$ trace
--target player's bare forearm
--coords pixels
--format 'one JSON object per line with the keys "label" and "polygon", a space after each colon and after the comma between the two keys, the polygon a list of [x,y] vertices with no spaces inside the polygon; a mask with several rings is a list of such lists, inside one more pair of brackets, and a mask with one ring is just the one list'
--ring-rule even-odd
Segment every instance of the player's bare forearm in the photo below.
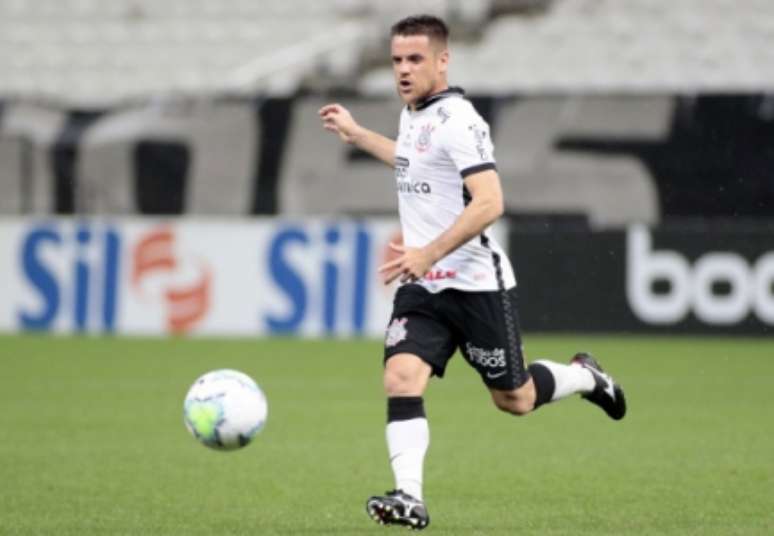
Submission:
{"label": "player's bare forearm", "polygon": [[353,138],[353,144],[362,150],[370,154],[379,160],[391,167],[395,167],[395,141],[380,134],[374,131],[361,127],[361,131]]}
{"label": "player's bare forearm", "polygon": [[471,195],[471,201],[452,225],[435,239],[424,247],[416,248],[391,243],[390,247],[399,254],[397,258],[382,265],[378,271],[384,275],[387,284],[400,277],[402,282],[416,280],[424,276],[438,261],[470,240],[480,234],[504,212],[502,193],[498,175],[493,169],[473,174],[464,181]]}
{"label": "player's bare forearm", "polygon": [[438,261],[481,233],[502,215],[504,211],[501,198],[479,196],[474,198],[463,211],[453,225],[431,242],[425,246],[427,252],[434,265]]}
{"label": "player's bare forearm", "polygon": [[369,129],[363,127],[357,123],[345,107],[334,103],[322,107],[318,112],[323,122],[323,127],[327,130],[337,134],[344,143],[352,144],[375,157],[391,167],[395,166],[395,141]]}

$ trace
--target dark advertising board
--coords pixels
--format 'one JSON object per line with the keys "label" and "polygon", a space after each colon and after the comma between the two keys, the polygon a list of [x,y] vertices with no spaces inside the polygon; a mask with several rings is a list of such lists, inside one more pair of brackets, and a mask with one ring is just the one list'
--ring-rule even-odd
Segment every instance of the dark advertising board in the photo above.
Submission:
{"label": "dark advertising board", "polygon": [[556,331],[675,333],[774,335],[774,232],[768,226],[722,225],[679,225],[654,228],[631,226],[625,230],[603,232],[529,229],[515,224],[510,234],[510,254],[515,266],[519,283],[521,324],[525,330]]}

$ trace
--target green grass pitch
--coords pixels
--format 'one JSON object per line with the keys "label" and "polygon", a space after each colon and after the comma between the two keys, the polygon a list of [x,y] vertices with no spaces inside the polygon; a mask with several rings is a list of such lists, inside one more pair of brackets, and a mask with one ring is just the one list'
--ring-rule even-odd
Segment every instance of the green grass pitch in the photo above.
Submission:
{"label": "green grass pitch", "polygon": [[[401,529],[377,527],[363,512],[366,497],[393,487],[384,442],[385,407],[381,387],[381,344],[377,341],[333,341],[89,338],[0,336],[0,534],[110,535],[309,534],[353,535],[403,533]],[[431,428],[431,444],[425,467],[425,494],[432,521],[426,534],[451,535],[723,535],[774,534],[774,342],[770,339],[531,336],[526,337],[528,357],[567,360],[577,349],[591,350],[625,387],[631,412],[623,422],[612,422],[599,409],[578,398],[546,406],[528,417],[517,418],[495,411],[478,377],[457,355],[442,381],[432,381],[425,401]],[[236,367],[254,377],[267,393],[270,405],[268,425],[249,447],[233,453],[214,452],[196,443],[182,424],[182,399],[193,380],[208,369]]]}

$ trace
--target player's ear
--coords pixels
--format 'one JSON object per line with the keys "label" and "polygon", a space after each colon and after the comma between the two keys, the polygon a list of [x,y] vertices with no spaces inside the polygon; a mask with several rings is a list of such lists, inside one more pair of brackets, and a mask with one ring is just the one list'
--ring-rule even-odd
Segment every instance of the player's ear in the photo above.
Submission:
{"label": "player's ear", "polygon": [[438,61],[439,71],[445,74],[448,70],[448,66],[450,57],[448,47],[444,47],[438,54]]}

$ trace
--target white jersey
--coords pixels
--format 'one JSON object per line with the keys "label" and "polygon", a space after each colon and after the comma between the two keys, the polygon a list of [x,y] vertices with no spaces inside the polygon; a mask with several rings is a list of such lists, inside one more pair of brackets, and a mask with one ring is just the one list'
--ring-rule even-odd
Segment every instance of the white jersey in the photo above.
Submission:
{"label": "white jersey", "polygon": [[[399,133],[396,144],[395,167],[400,215],[404,244],[410,247],[424,247],[454,224],[471,198],[464,185],[463,178],[477,172],[496,168],[488,125],[465,98],[462,89],[451,88],[422,101],[413,112],[406,106],[401,113]],[[500,246],[491,236],[489,228],[440,260],[418,283],[431,292],[452,288],[469,291],[486,291],[507,289],[515,285],[515,277],[510,262]]]}

